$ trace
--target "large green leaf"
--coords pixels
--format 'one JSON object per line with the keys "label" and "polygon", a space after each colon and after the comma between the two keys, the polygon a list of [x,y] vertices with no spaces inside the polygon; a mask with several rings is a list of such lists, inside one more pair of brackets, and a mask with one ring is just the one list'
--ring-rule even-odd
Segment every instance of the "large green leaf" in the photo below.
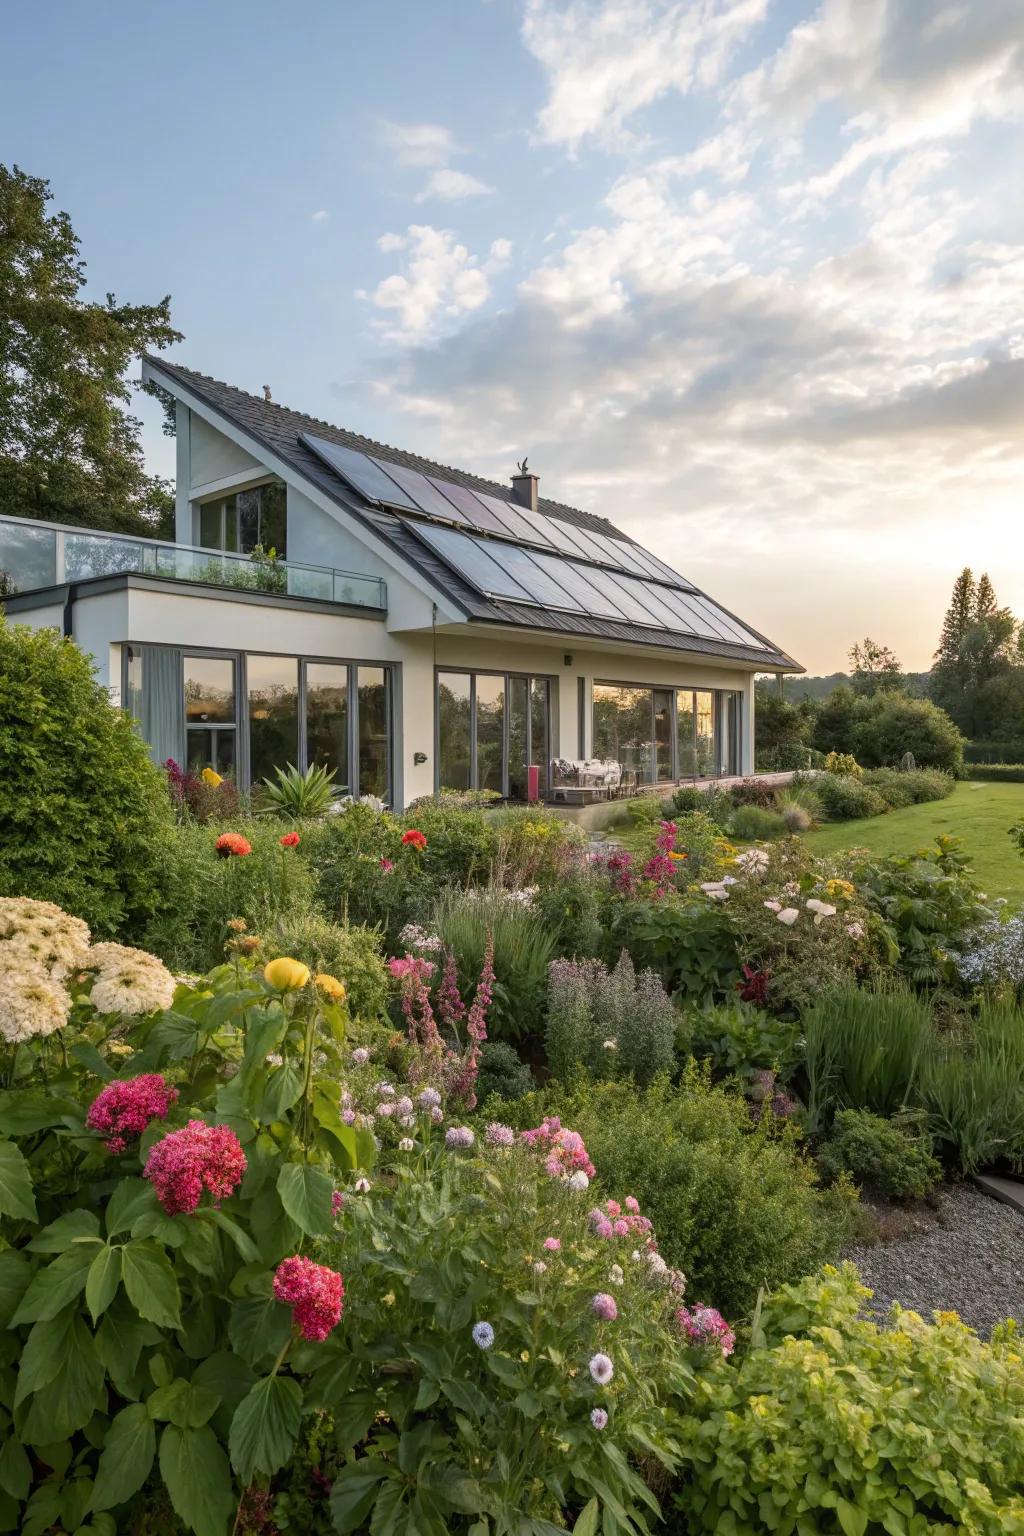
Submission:
{"label": "large green leaf", "polygon": [[271,1295],[236,1302],[232,1308],[229,1323],[229,1337],[233,1350],[251,1365],[258,1366],[261,1361],[276,1354],[291,1331],[291,1315],[283,1305]]}
{"label": "large green leaf", "polygon": [[302,1391],[295,1378],[274,1374],[257,1382],[236,1409],[229,1437],[231,1462],[246,1487],[258,1472],[270,1476],[286,1463],[291,1454],[301,1419]]}
{"label": "large green leaf", "polygon": [[184,1524],[197,1536],[227,1536],[227,1525],[235,1509],[231,1472],[226,1454],[209,1426],[192,1429],[183,1429],[171,1423],[162,1433],[159,1451],[160,1471],[175,1511]]}
{"label": "large green leaf", "polygon": [[35,1221],[37,1214],[29,1166],[19,1148],[9,1141],[0,1141],[0,1214]]}
{"label": "large green leaf", "polygon": [[198,1428],[207,1423],[220,1404],[220,1395],[211,1388],[177,1377],[166,1385],[158,1388],[146,1400],[146,1408],[151,1418],[171,1422],[182,1428]]}
{"label": "large green leaf", "polygon": [[80,1110],[80,1106],[76,1100],[60,1097],[40,1089],[26,1090],[12,1090],[0,1092],[0,1124],[7,1136],[29,1135],[37,1131],[60,1125],[65,1115]]}
{"label": "large green leaf", "polygon": [[270,1072],[257,1103],[253,1107],[257,1118],[264,1123],[272,1123],[282,1120],[287,1112],[298,1100],[302,1091],[302,1078],[291,1063],[286,1062]]}
{"label": "large green leaf", "polygon": [[259,1250],[254,1242],[234,1220],[217,1208],[210,1208],[196,1213],[204,1220],[217,1226],[228,1235],[245,1263],[258,1263],[260,1258]]}
{"label": "large green leaf", "polygon": [[22,1253],[14,1250],[0,1251],[0,1328],[6,1328],[14,1314],[30,1282],[33,1274],[32,1266]]}
{"label": "large green leaf", "polygon": [[113,1300],[121,1282],[121,1248],[103,1245],[95,1255],[87,1275],[85,1291],[87,1304],[94,1326]]}
{"label": "large green leaf", "polygon": [[65,1213],[43,1228],[27,1246],[30,1251],[42,1253],[59,1253],[64,1251],[78,1238],[91,1238],[100,1241],[100,1227],[98,1217],[92,1212],[79,1208]]}
{"label": "large green leaf", "polygon": [[11,1497],[20,1502],[26,1498],[32,1481],[32,1466],[24,1447],[14,1434],[9,1431],[5,1434],[3,1446],[0,1450],[0,1487]]}
{"label": "large green leaf", "polygon": [[329,1230],[332,1224],[332,1199],[334,1188],[333,1181],[323,1169],[299,1163],[287,1163],[281,1169],[277,1182],[277,1190],[286,1213],[307,1235],[314,1236]]}
{"label": "large green leaf", "polygon": [[330,1497],[330,1507],[335,1529],[342,1536],[363,1529],[363,1522],[378,1497],[381,1483],[395,1476],[395,1468],[384,1461],[373,1458],[363,1458],[349,1464],[342,1469],[333,1486]]}
{"label": "large green leaf", "polygon": [[129,1298],[141,1317],[164,1327],[177,1328],[181,1326],[179,1291],[174,1271],[162,1249],[153,1241],[145,1239],[131,1242],[122,1248],[122,1269],[124,1285]]}
{"label": "large green leaf", "polygon": [[153,1185],[146,1180],[139,1178],[124,1178],[116,1187],[106,1207],[105,1218],[108,1235],[112,1237],[123,1231],[127,1231],[142,1215],[162,1210]]}
{"label": "large green leaf", "polygon": [[110,1425],[99,1461],[95,1483],[89,1507],[94,1511],[106,1510],[126,1501],[143,1486],[151,1469],[155,1453],[155,1429],[146,1408],[140,1404],[131,1404],[119,1412]]}
{"label": "large green leaf", "polygon": [[97,1352],[122,1397],[138,1397],[133,1380],[141,1351],[145,1345],[155,1342],[159,1336],[154,1326],[140,1318],[126,1297],[121,1293],[106,1312],[95,1337]]}
{"label": "large green leaf", "polygon": [[12,1326],[53,1318],[75,1299],[85,1285],[86,1276],[97,1250],[92,1243],[79,1243],[73,1245],[44,1268],[39,1270],[28,1287],[12,1320]]}
{"label": "large green leaf", "polygon": [[52,1381],[32,1395],[21,1431],[21,1437],[27,1444],[44,1445],[68,1438],[90,1420],[103,1395],[104,1370],[89,1330],[80,1314],[72,1312],[59,1372]]}
{"label": "large green leaf", "polygon": [[37,1322],[32,1328],[20,1353],[18,1377],[14,1401],[16,1407],[34,1392],[40,1390],[54,1380],[61,1370],[76,1316],[75,1308],[69,1307],[55,1319]]}

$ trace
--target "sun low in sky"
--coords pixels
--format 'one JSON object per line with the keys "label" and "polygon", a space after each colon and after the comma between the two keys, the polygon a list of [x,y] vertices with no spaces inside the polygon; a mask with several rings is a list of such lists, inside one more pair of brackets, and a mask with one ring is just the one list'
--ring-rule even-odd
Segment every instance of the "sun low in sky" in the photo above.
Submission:
{"label": "sun low in sky", "polygon": [[[113,0],[99,9],[56,0],[6,16],[7,75],[0,112],[4,157],[49,180],[81,237],[93,292],[141,302],[171,292],[181,362],[370,435],[505,480],[525,453],[548,495],[606,514],[820,673],[842,667],[851,641],[869,632],[916,670],[929,663],[954,575],[964,564],[990,571],[1001,601],[1024,613],[1024,12],[1021,0],[827,0],[821,5],[746,0],[379,0],[371,7],[316,0],[286,10],[265,0],[184,1],[170,11]],[[150,400],[140,402],[151,468],[173,474],[173,450]]]}

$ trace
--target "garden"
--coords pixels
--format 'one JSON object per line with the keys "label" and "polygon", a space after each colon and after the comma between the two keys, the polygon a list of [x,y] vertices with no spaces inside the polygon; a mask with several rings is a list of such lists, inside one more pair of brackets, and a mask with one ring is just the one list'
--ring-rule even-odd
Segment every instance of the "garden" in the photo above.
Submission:
{"label": "garden", "polygon": [[[975,1329],[949,1305],[877,1310],[848,1255],[965,1188],[978,1171],[1024,1172],[1024,917],[973,870],[971,844],[944,830],[926,846],[892,849],[815,843],[848,816],[886,823],[962,794],[944,771],[913,766],[864,768],[848,753],[779,793],[755,779],[727,794],[637,800],[627,837],[598,847],[544,809],[485,809],[446,795],[397,814],[337,797],[326,774],[283,774],[249,803],[218,775],[157,766],[69,641],[0,625],[0,1529],[36,1535],[364,1533],[380,1536],[769,1532],[854,1536],[1024,1532],[1024,1357],[1012,1317]],[[1008,803],[1001,838],[1007,872],[1023,864],[1024,828]]]}

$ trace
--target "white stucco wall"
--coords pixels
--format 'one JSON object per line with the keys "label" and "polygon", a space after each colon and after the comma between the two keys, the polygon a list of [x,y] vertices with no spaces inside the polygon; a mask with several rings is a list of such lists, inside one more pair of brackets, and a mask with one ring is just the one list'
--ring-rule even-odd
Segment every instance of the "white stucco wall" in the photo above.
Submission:
{"label": "white stucco wall", "polygon": [[262,469],[259,459],[246,451],[195,413],[190,412],[190,487],[194,491],[227,477],[249,470]]}

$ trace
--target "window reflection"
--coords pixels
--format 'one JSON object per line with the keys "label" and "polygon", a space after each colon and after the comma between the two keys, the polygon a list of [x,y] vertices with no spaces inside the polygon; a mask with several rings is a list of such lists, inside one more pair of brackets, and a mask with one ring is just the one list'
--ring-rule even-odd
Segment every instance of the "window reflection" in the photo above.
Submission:
{"label": "window reflection", "polygon": [[340,789],[348,789],[348,667],[344,664],[306,663],[306,758],[308,766],[316,765],[335,772],[334,785]]}
{"label": "window reflection", "polygon": [[298,763],[298,665],[297,658],[249,655],[247,661],[250,768],[250,779],[253,784],[273,775],[274,769]]}
{"label": "window reflection", "polygon": [[651,782],[653,762],[652,739],[652,692],[649,688],[595,683],[593,691],[593,751],[596,758],[620,763],[625,769],[635,771],[640,782]]}
{"label": "window reflection", "polygon": [[505,678],[479,675],[476,679],[476,725],[477,787],[490,789],[502,794],[504,788],[503,767],[504,742]]}
{"label": "window reflection", "polygon": [[439,789],[466,790],[471,784],[471,678],[469,673],[440,672],[438,676],[437,693],[438,759]]}
{"label": "window reflection", "polygon": [[386,668],[361,666],[357,668],[359,789],[361,795],[370,794],[386,800],[389,794],[388,742],[389,734],[389,708]]}

